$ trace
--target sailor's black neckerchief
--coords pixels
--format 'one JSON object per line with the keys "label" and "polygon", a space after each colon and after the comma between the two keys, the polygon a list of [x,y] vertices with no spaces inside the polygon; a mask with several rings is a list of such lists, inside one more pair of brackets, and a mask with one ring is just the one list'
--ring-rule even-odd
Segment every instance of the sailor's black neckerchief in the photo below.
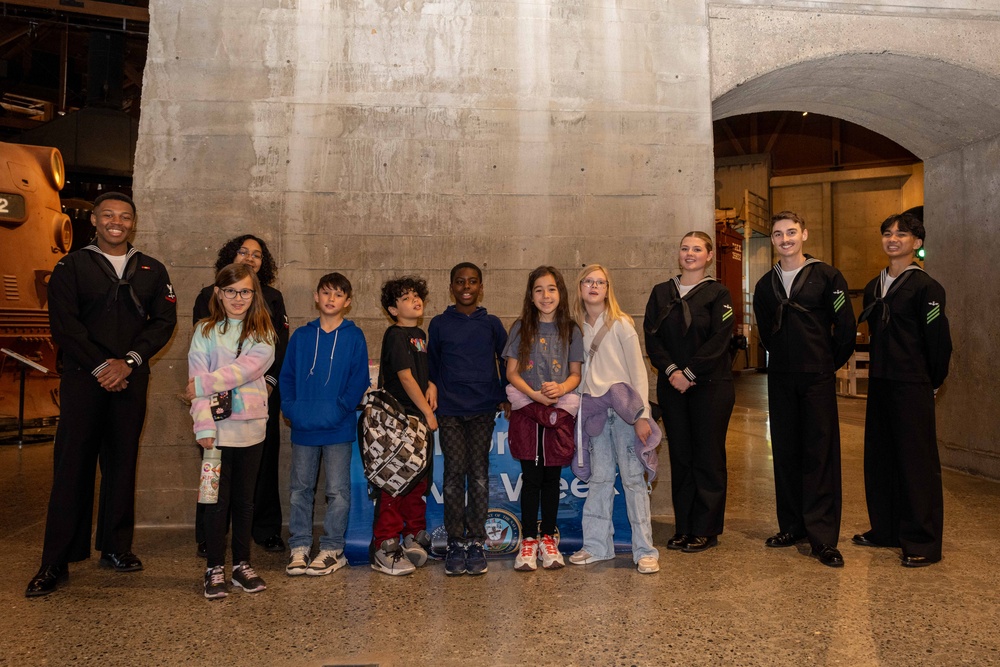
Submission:
{"label": "sailor's black neckerchief", "polygon": [[680,304],[682,309],[684,324],[681,336],[685,336],[692,322],[692,318],[687,299],[705,284],[716,281],[713,277],[707,276],[691,287],[687,294],[683,297],[680,296],[680,276],[676,276],[671,279],[674,289],[671,295],[671,300],[661,308],[654,322],[650,323],[645,323],[644,327],[648,333],[655,334],[674,307]]}
{"label": "sailor's black neckerchief", "polygon": [[123,276],[119,278],[114,268],[97,245],[90,244],[82,249],[95,252],[95,261],[112,281],[112,285],[108,293],[106,301],[106,310],[110,310],[113,303],[117,301],[120,288],[127,287],[129,295],[140,317],[145,317],[145,310],[134,289],[130,282],[138,268],[140,252],[130,246],[127,253],[127,259]]}
{"label": "sailor's black neckerchief", "polygon": [[775,264],[772,271],[772,288],[779,303],[775,313],[775,322],[771,333],[777,333],[782,325],[784,310],[786,306],[804,313],[809,313],[807,308],[794,301],[794,297],[801,291],[802,287],[807,281],[808,275],[811,271],[810,266],[821,261],[807,255],[807,259],[794,279],[791,289],[791,294],[785,295],[784,287],[781,278],[780,262]]}
{"label": "sailor's black neckerchief", "polygon": [[872,315],[876,307],[880,308],[880,328],[884,328],[890,322],[890,309],[885,302],[886,298],[897,291],[909,276],[909,272],[915,270],[923,270],[918,264],[912,263],[903,269],[899,276],[894,279],[887,291],[885,286],[889,273],[888,267],[881,272],[875,291],[875,300],[864,309],[859,318],[859,322],[867,321]]}

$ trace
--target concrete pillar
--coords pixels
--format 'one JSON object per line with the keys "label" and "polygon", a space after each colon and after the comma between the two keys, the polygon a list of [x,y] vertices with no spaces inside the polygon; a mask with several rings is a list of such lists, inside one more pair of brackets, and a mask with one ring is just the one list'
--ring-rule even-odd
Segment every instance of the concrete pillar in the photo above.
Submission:
{"label": "concrete pillar", "polygon": [[[430,314],[446,307],[447,271],[458,261],[473,261],[485,268],[486,306],[509,325],[518,313],[528,271],[543,262],[564,269],[571,280],[585,263],[608,264],[626,310],[640,315],[651,286],[675,271],[675,247],[685,230],[712,228],[713,192],[707,15],[704,0],[619,3],[369,1],[333,3],[326,0],[153,0],[134,186],[140,213],[139,244],[169,265],[185,326],[198,288],[209,281],[216,250],[227,237],[249,231],[264,237],[280,261],[279,281],[294,327],[313,317],[311,292],[319,275],[334,269],[344,272],[355,284],[352,317],[365,331],[374,357],[386,324],[376,296],[382,280],[402,272],[422,274],[431,283]],[[196,459],[187,412],[174,395],[184,385],[190,329],[183,325],[154,370],[151,413],[143,441],[138,508],[141,523],[190,523],[193,515]]]}

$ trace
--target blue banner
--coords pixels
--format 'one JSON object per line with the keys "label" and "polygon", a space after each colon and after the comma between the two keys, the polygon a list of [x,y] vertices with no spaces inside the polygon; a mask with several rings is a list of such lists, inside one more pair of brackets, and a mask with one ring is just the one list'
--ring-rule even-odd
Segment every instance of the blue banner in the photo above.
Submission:
{"label": "blue banner", "polygon": [[[512,557],[516,554],[521,536],[520,505],[521,476],[520,463],[510,455],[507,446],[508,421],[501,414],[497,419],[491,446],[489,475],[490,507],[488,515],[486,552],[488,557]],[[371,541],[374,515],[374,503],[368,496],[368,486],[356,445],[351,472],[351,510],[346,538],[345,554],[352,565],[363,565],[369,562],[368,548]],[[581,517],[589,486],[575,477],[567,465],[562,472],[561,492],[557,522],[560,551],[571,554],[582,546]],[[443,557],[447,546],[447,534],[443,525],[443,456],[435,433],[432,484],[427,500],[427,529],[432,537],[432,556]],[[619,476],[616,480],[616,494],[613,512],[616,553],[631,553],[631,533]]]}

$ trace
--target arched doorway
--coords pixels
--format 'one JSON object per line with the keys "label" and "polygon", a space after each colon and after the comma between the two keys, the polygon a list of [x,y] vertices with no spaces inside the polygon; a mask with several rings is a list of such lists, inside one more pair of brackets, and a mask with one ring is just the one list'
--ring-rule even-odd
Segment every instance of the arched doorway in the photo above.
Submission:
{"label": "arched doorway", "polygon": [[924,198],[929,240],[939,247],[927,262],[927,270],[943,283],[949,294],[948,312],[956,349],[948,380],[938,399],[939,440],[945,465],[1000,479],[1000,445],[994,439],[1000,407],[1000,383],[993,368],[1000,350],[999,294],[995,288],[984,289],[984,284],[996,284],[995,255],[1000,246],[994,221],[1000,216],[1000,198],[995,197],[1000,183],[1000,79],[938,60],[890,53],[836,55],[797,63],[759,75],[724,92],[713,101],[713,119],[760,111],[799,110],[840,118],[861,125],[899,143],[925,162]]}

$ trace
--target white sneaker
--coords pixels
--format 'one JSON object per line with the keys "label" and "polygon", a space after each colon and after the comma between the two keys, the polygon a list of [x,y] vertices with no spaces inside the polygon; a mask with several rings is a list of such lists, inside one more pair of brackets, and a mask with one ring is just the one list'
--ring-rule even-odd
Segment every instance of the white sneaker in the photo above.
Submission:
{"label": "white sneaker", "polygon": [[569,562],[576,565],[584,565],[609,559],[599,558],[589,553],[588,551],[581,549],[569,557]]}
{"label": "white sneaker", "polygon": [[416,568],[406,557],[397,538],[383,541],[381,547],[373,553],[370,562],[371,568],[392,576],[399,576],[412,574]]}
{"label": "white sneaker", "polygon": [[539,543],[537,539],[533,538],[524,538],[521,543],[521,547],[518,556],[515,558],[514,569],[518,571],[535,571],[537,568],[537,558]]}
{"label": "white sneaker", "polygon": [[329,574],[347,565],[347,561],[343,554],[343,550],[321,550],[308,566],[306,574],[310,576],[321,576]]}
{"label": "white sneaker", "polygon": [[658,561],[654,556],[646,556],[641,558],[640,558],[637,564],[637,569],[639,573],[646,574],[656,573],[660,569]]}
{"label": "white sneaker", "polygon": [[290,557],[286,569],[286,574],[290,576],[298,576],[306,573],[310,560],[309,555],[310,547],[295,547],[291,549]]}
{"label": "white sneaker", "polygon": [[426,531],[422,530],[415,535],[409,535],[405,536],[402,546],[403,552],[410,561],[416,567],[420,567],[424,565],[428,558],[428,550],[431,545],[431,540],[429,535]]}
{"label": "white sneaker", "polygon": [[542,565],[544,569],[558,569],[565,566],[565,562],[563,556],[559,551],[555,539],[550,535],[543,535],[540,541],[540,556],[543,562]]}

